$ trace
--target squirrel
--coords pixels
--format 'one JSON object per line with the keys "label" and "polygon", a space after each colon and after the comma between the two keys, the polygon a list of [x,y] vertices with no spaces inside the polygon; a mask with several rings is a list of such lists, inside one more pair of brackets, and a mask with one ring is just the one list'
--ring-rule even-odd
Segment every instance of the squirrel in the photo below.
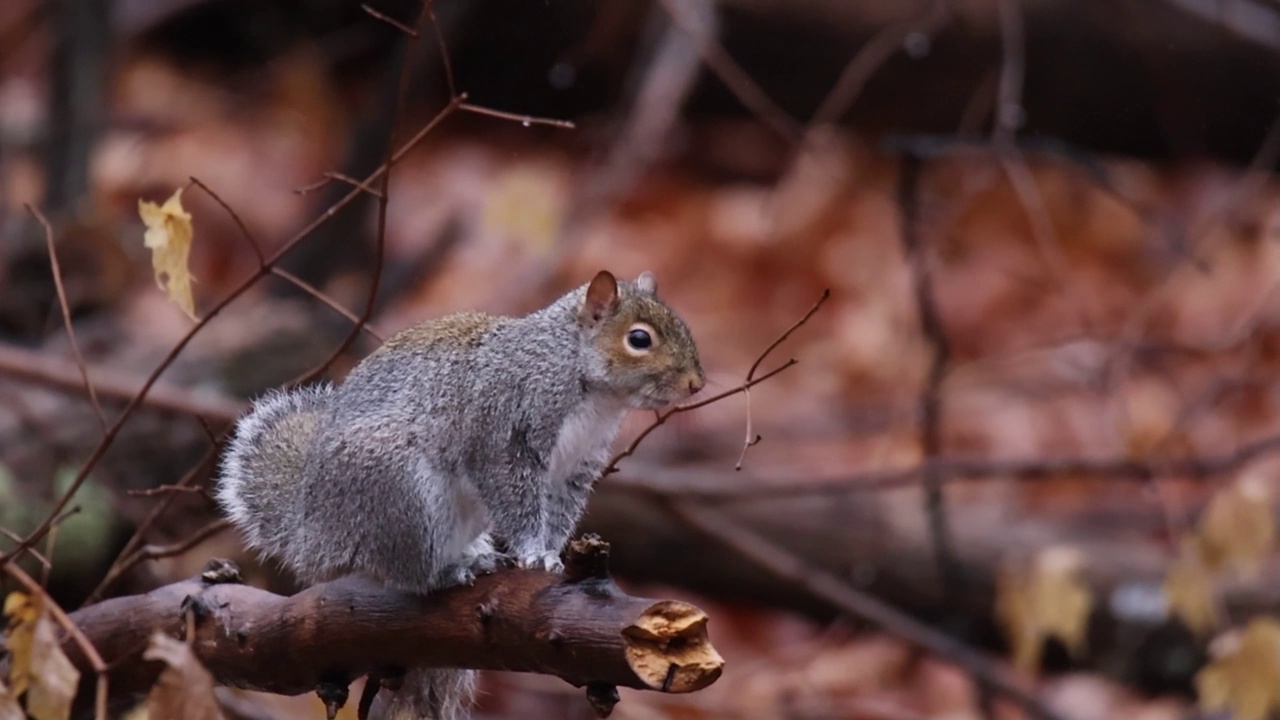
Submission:
{"label": "squirrel", "polygon": [[[689,398],[706,384],[697,349],[687,324],[658,296],[655,276],[646,271],[630,282],[603,271],[540,310],[516,318],[464,311],[432,319],[394,334],[352,369],[343,382],[267,393],[239,420],[223,460],[216,491],[218,503],[252,549],[283,564],[307,585],[349,574],[367,574],[388,587],[421,594],[474,581],[475,577],[510,565],[559,573],[563,569],[560,554],[583,514],[592,486],[603,470],[625,414],[632,409],[661,409]],[[411,668],[390,703],[389,716],[457,720],[467,717],[475,692],[475,670]]]}

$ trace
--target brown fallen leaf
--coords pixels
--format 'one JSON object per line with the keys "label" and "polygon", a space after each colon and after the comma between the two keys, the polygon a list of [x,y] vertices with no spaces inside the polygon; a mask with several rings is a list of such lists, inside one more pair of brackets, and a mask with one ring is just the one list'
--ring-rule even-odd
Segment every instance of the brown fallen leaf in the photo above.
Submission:
{"label": "brown fallen leaf", "polygon": [[1169,569],[1163,587],[1171,613],[1196,635],[1203,636],[1211,632],[1218,624],[1218,605],[1214,593],[1214,574],[1206,565],[1199,545],[1194,537],[1183,538],[1180,556]]}
{"label": "brown fallen leaf", "polygon": [[1206,509],[1199,524],[1199,537],[1201,550],[1207,567],[1213,570],[1230,569],[1246,577],[1255,577],[1275,544],[1275,530],[1271,489],[1263,478],[1257,475],[1245,475],[1229,486],[1217,492]]}
{"label": "brown fallen leaf", "polygon": [[13,658],[10,679],[15,697],[26,690],[26,712],[35,720],[65,720],[69,718],[80,675],[61,649],[54,623],[46,609],[42,607],[40,598],[33,598],[21,592],[12,592],[5,600],[4,613],[8,619],[6,635]]}
{"label": "brown fallen leaf", "polygon": [[1280,710],[1280,622],[1270,618],[1254,618],[1243,630],[1234,630],[1216,638],[1210,646],[1211,661],[1194,677],[1201,708],[1207,712],[1214,712],[1230,709],[1234,720],[1266,720],[1273,711]]}
{"label": "brown fallen leaf", "polygon": [[191,651],[187,644],[158,631],[151,636],[150,644],[143,654],[145,659],[162,661],[167,666],[151,690],[145,703],[146,713],[143,717],[149,720],[224,720],[214,694],[214,681],[209,673]]}
{"label": "brown fallen leaf", "polygon": [[1039,666],[1045,640],[1057,637],[1074,656],[1084,653],[1088,617],[1092,608],[1092,596],[1083,579],[1084,557],[1077,549],[1058,546],[1039,551],[1027,567],[1007,566],[1000,574],[997,585],[996,613],[1007,634],[1013,653],[1014,664],[1023,671],[1032,672]]}
{"label": "brown fallen leaf", "polygon": [[181,205],[181,187],[162,205],[139,199],[139,214],[146,228],[144,235],[144,245],[152,251],[153,269],[157,284],[191,319],[195,320],[193,296],[191,286],[193,279],[189,273],[188,258],[193,238],[192,216]]}

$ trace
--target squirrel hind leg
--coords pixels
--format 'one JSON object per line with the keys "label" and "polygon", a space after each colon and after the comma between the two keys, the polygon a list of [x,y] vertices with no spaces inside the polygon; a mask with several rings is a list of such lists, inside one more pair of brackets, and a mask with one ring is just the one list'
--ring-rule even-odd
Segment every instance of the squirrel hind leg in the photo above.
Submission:
{"label": "squirrel hind leg", "polygon": [[352,572],[370,573],[392,588],[425,594],[440,587],[442,569],[460,564],[464,557],[481,555],[492,551],[492,544],[477,540],[488,530],[487,512],[469,481],[435,471],[425,459],[407,460],[416,454],[412,444],[386,443],[384,434],[375,426],[369,439],[348,428],[341,440],[321,436],[314,447],[328,449],[309,457],[308,477],[300,503],[302,537],[289,545],[298,551],[285,560],[306,580],[324,578]]}

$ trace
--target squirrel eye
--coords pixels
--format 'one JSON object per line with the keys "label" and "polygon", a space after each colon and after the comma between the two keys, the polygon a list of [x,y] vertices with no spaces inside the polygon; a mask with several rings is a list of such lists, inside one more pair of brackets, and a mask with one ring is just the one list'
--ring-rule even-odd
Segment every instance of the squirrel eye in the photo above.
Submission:
{"label": "squirrel eye", "polygon": [[646,330],[636,328],[629,331],[626,338],[628,344],[632,349],[639,350],[648,350],[652,345],[652,338]]}

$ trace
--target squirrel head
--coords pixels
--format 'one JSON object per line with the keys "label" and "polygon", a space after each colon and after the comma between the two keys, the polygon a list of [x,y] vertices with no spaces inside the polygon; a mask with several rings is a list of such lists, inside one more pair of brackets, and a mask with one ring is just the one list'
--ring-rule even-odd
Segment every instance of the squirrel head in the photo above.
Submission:
{"label": "squirrel head", "polygon": [[610,272],[601,270],[586,287],[576,314],[589,357],[588,380],[621,396],[634,408],[657,409],[685,400],[703,388],[705,381],[696,346],[687,325],[657,295],[657,284],[652,272],[643,272],[636,280],[619,282]]}

